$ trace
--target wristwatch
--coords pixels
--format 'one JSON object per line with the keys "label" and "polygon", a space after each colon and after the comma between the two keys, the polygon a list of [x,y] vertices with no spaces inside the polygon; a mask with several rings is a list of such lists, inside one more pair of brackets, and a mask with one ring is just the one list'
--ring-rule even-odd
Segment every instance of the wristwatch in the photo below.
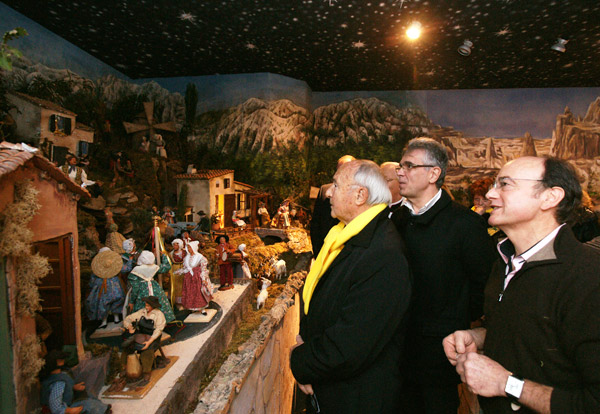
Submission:
{"label": "wristwatch", "polygon": [[520,397],[522,393],[524,385],[524,379],[513,374],[509,374],[505,388],[505,392],[512,403],[517,404]]}

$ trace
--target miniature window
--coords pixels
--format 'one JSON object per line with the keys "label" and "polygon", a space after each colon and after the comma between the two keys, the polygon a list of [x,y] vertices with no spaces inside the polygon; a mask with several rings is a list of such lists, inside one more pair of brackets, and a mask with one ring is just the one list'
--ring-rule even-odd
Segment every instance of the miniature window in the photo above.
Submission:
{"label": "miniature window", "polygon": [[236,210],[245,210],[246,208],[246,203],[245,194],[239,193],[236,196]]}
{"label": "miniature window", "polygon": [[79,150],[78,155],[80,156],[84,156],[89,154],[89,143],[85,141],[80,141],[78,142]]}
{"label": "miniature window", "polygon": [[69,118],[60,116],[55,114],[50,116],[49,121],[49,130],[56,135],[71,135],[71,119]]}
{"label": "miniature window", "polygon": [[231,187],[230,181],[231,180],[227,178],[225,179],[224,180],[224,189],[227,189]]}
{"label": "miniature window", "polygon": [[215,187],[218,188],[220,187],[220,183],[219,180],[215,180]]}

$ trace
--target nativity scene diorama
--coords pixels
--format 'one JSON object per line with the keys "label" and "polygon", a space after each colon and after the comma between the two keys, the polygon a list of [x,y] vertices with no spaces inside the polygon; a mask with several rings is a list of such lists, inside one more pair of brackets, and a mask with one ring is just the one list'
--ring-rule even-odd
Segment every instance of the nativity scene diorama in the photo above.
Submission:
{"label": "nativity scene diorama", "polygon": [[[0,377],[12,386],[14,412],[242,412],[257,394],[267,407],[269,398],[287,399],[281,406],[289,407],[294,381],[287,360],[299,323],[299,294],[311,264],[334,221],[326,192],[335,185],[336,161],[345,153],[380,164],[388,183],[396,184],[397,163],[409,139],[430,136],[444,147],[450,160],[444,189],[452,198],[486,218],[492,208],[485,197],[500,167],[508,161],[527,155],[556,155],[571,161],[586,192],[587,204],[572,227],[583,243],[600,236],[600,97],[588,102],[585,114],[576,114],[568,107],[553,116],[547,137],[534,137],[525,130],[518,137],[473,136],[450,126],[436,124],[421,106],[398,104],[365,94],[347,95],[314,108],[288,99],[241,98],[229,106],[197,113],[198,89],[192,78],[181,95],[154,82],[136,83],[110,75],[92,79],[23,58],[0,70],[0,294],[2,351],[7,351],[0,361],[13,369]],[[487,233],[496,241],[505,235],[493,225]],[[392,211],[402,197],[392,191]],[[384,166],[391,166],[392,178],[387,179]]]}

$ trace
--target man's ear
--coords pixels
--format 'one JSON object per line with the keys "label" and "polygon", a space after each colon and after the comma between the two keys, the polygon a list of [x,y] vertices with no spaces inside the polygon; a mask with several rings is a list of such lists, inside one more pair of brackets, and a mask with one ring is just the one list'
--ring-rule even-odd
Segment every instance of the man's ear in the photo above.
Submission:
{"label": "man's ear", "polygon": [[564,189],[560,187],[553,187],[545,190],[542,196],[542,201],[541,210],[548,210],[557,207],[558,205],[563,199],[565,195]]}
{"label": "man's ear", "polygon": [[359,187],[357,193],[356,191],[356,195],[355,200],[357,205],[361,206],[365,204],[367,202],[369,195],[368,189],[364,187]]}
{"label": "man's ear", "polygon": [[436,166],[437,167],[434,167],[430,168],[428,175],[429,181],[431,184],[436,183],[439,178],[441,174],[441,168]]}

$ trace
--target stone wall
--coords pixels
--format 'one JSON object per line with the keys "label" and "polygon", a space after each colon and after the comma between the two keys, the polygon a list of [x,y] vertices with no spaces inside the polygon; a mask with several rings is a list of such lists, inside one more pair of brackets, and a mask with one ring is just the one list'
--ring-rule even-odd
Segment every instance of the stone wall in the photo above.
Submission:
{"label": "stone wall", "polygon": [[188,367],[173,387],[155,414],[162,414],[181,413],[192,407],[202,380],[206,374],[217,362],[221,354],[228,346],[243,317],[244,311],[255,296],[254,284],[247,279],[235,279],[234,284],[247,284],[248,286],[236,301],[230,310],[219,323],[219,326],[197,352],[195,359]]}
{"label": "stone wall", "polygon": [[213,380],[200,396],[194,414],[219,413],[261,414],[290,413],[292,408],[294,387],[294,379],[289,368],[289,349],[294,344],[298,330],[300,314],[298,292],[304,282],[307,272],[298,272],[290,275],[285,288],[268,314],[263,315],[263,322],[246,343],[241,346],[238,353],[230,355]]}

